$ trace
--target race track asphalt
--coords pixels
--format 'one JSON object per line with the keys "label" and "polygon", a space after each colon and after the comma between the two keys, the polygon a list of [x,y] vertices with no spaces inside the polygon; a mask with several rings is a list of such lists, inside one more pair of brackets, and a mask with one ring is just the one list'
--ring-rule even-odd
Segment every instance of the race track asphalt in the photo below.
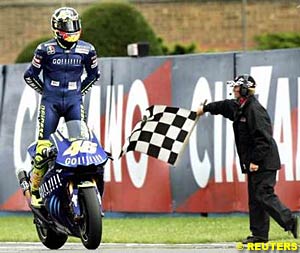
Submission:
{"label": "race track asphalt", "polygon": [[291,251],[285,250],[247,250],[243,244],[234,242],[230,243],[194,244],[143,244],[109,243],[105,243],[101,244],[99,248],[95,250],[88,250],[80,243],[66,243],[61,249],[57,250],[50,250],[41,243],[15,242],[0,242],[0,253],[41,253],[49,252],[54,253],[89,253],[93,252],[110,253],[239,253],[237,252],[244,253],[286,253],[291,252],[289,253],[299,252],[300,246],[298,245],[298,250]]}
{"label": "race track asphalt", "polygon": [[[115,244],[105,243],[101,244],[97,250],[89,250],[85,249],[83,245],[79,243],[66,243],[61,249],[57,250],[51,250],[51,251],[44,246],[40,243],[26,243],[4,242],[0,242],[0,253],[14,253],[19,252],[23,253],[27,252],[34,253],[43,252],[60,253],[74,253],[78,252],[83,253],[91,252],[112,253],[156,253],[160,252],[165,253],[204,253],[226,253],[237,252],[235,243],[202,244]],[[247,252],[245,251],[239,251],[242,252]]]}

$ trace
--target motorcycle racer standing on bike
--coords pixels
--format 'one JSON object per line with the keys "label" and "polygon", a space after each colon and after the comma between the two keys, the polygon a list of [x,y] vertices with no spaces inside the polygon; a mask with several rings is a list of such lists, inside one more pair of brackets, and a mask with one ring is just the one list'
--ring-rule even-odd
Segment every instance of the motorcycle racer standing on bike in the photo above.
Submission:
{"label": "motorcycle racer standing on bike", "polygon": [[[99,79],[100,75],[98,68],[96,51],[93,45],[84,41],[79,40],[81,32],[81,25],[79,15],[75,9],[68,7],[63,7],[54,11],[51,20],[52,29],[54,34],[54,38],[39,45],[36,49],[30,67],[25,71],[24,78],[28,85],[42,95],[38,120],[39,124],[38,140],[31,179],[31,205],[36,208],[40,208],[40,203],[39,188],[41,180],[48,168],[48,165],[45,161],[46,151],[51,145],[49,138],[50,134],[56,130],[60,117],[64,117],[65,121],[76,120],[85,120],[85,114],[82,101],[82,96],[86,94],[95,82]],[[85,69],[87,75],[85,79],[81,80],[82,74]],[[42,80],[38,77],[42,71]],[[103,176],[101,182],[101,188],[103,188]],[[103,189],[99,191],[102,196]]]}

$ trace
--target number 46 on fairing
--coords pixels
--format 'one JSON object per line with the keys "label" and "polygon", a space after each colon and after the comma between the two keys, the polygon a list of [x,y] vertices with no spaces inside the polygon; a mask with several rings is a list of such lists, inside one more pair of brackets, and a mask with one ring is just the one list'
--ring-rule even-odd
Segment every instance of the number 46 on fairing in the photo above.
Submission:
{"label": "number 46 on fairing", "polygon": [[77,140],[73,142],[72,142],[71,146],[67,149],[64,151],[63,156],[70,155],[70,156],[74,156],[78,154],[79,152],[83,153],[87,153],[92,154],[96,153],[97,148],[97,144],[90,141],[84,140]]}

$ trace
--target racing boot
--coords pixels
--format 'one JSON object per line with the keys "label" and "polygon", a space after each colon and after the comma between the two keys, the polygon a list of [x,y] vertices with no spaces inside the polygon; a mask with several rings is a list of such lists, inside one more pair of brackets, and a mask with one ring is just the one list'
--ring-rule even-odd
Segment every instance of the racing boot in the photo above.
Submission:
{"label": "racing boot", "polygon": [[37,146],[36,149],[36,154],[33,163],[33,168],[31,178],[31,205],[35,208],[40,208],[42,203],[42,200],[39,193],[39,187],[43,177],[45,174],[48,168],[48,164],[47,157],[44,157],[43,152],[43,150],[47,149],[51,146],[51,142],[48,140],[38,140]]}
{"label": "racing boot", "polygon": [[40,183],[44,174],[45,174],[46,170],[45,168],[40,168],[42,169],[37,168],[34,164],[34,166],[31,178],[31,206],[33,206],[35,208],[40,208],[41,206],[41,202],[42,200],[39,193],[39,189]]}

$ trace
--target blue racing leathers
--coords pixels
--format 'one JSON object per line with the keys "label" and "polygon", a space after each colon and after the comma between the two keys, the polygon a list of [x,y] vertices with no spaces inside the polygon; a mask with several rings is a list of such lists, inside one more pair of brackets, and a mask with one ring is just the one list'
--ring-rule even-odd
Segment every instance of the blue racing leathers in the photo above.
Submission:
{"label": "blue racing leathers", "polygon": [[[69,49],[63,49],[54,38],[39,45],[36,50],[31,64],[24,74],[24,78],[27,84],[42,95],[39,118],[39,130],[38,139],[48,139],[51,133],[55,131],[59,121],[60,117],[64,117],[66,121],[73,120],[84,120],[84,111],[82,103],[82,97],[91,87],[100,76],[98,68],[96,51],[91,44],[80,40]],[[86,77],[82,81],[82,75],[85,68],[86,72]],[[39,77],[42,70],[42,81]]]}

